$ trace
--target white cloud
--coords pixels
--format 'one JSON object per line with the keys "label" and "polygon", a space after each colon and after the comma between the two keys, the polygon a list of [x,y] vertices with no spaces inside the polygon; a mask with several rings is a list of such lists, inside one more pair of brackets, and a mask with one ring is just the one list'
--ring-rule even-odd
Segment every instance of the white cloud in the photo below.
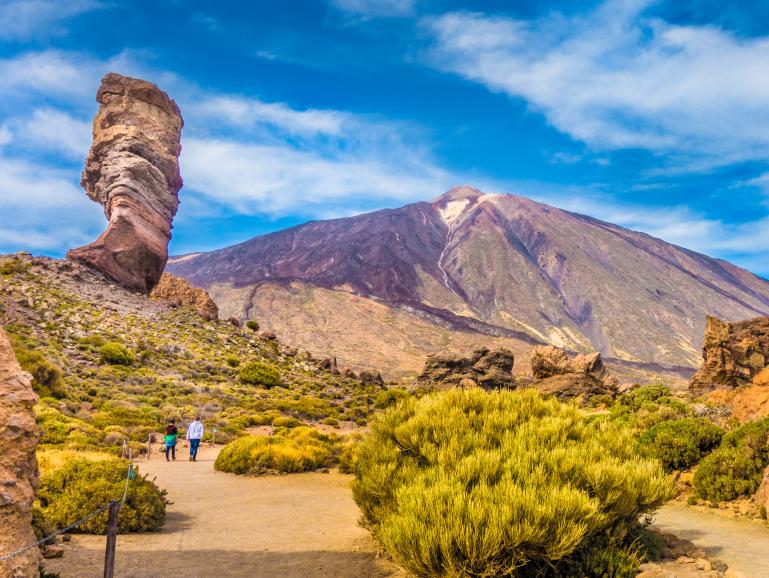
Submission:
{"label": "white cloud", "polygon": [[83,119],[76,118],[69,114],[60,110],[47,107],[34,110],[31,115],[24,117],[10,118],[8,122],[16,135],[16,142],[42,151],[59,153],[68,159],[79,160],[85,159],[91,143],[91,124]]}
{"label": "white cloud", "polygon": [[28,40],[32,38],[45,38],[64,35],[68,32],[62,23],[68,19],[83,13],[95,10],[104,7],[101,3],[94,0],[67,0],[63,2],[54,0],[4,0],[0,5],[0,39],[9,40]]}
{"label": "white cloud", "polygon": [[185,178],[185,186],[219,203],[225,204],[241,214],[265,214],[276,217],[294,214],[317,218],[342,210],[356,212],[352,207],[371,208],[372,203],[384,206],[428,198],[452,184],[449,174],[403,148],[392,152],[392,158],[369,151],[323,155],[320,151],[298,149],[284,144],[255,144],[227,139],[189,138],[184,141],[182,168]]}
{"label": "white cloud", "polygon": [[347,13],[364,18],[406,16],[413,14],[416,6],[416,0],[330,0],[330,3],[336,8]]}
{"label": "white cloud", "polygon": [[44,165],[29,162],[19,158],[0,155],[0,213],[3,217],[0,227],[0,252],[6,252],[21,247],[63,252],[67,249],[93,240],[98,234],[105,221],[101,207],[89,201],[76,183],[77,176],[68,171],[51,169]]}
{"label": "white cloud", "polygon": [[216,95],[191,104],[191,108],[185,111],[210,122],[222,122],[239,129],[252,128],[260,124],[272,125],[292,134],[322,134],[335,136],[341,133],[343,123],[351,117],[339,111],[309,110],[300,111],[292,109],[284,103],[269,103],[256,99],[226,95]]}
{"label": "white cloud", "polygon": [[587,15],[568,17],[553,15],[534,21],[520,21],[474,13],[451,13],[423,22],[435,39],[429,58],[433,65],[484,85],[489,89],[525,99],[556,128],[598,151],[637,147],[686,157],[702,166],[752,159],[769,160],[769,75],[765,74],[769,55],[769,38],[738,38],[719,28],[704,26],[678,26],[642,17],[650,0],[609,0]]}

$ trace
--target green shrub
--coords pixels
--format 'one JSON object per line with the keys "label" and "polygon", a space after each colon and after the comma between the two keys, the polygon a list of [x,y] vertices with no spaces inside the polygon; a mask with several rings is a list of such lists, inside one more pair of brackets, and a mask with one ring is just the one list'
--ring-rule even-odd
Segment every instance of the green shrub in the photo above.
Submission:
{"label": "green shrub", "polygon": [[54,363],[49,360],[38,351],[30,350],[16,341],[14,344],[14,352],[21,367],[32,375],[34,390],[42,397],[52,396],[56,398],[62,398],[65,394],[61,381],[62,373],[61,369]]}
{"label": "green shrub", "polygon": [[280,373],[272,366],[262,362],[249,362],[243,366],[238,375],[238,378],[241,383],[252,385],[259,385],[267,387],[273,387],[280,384]]}
{"label": "green shrub", "polygon": [[284,430],[272,436],[249,436],[238,439],[226,445],[218,455],[214,465],[216,470],[238,474],[257,474],[272,471],[288,473],[307,471],[329,466],[333,463],[335,438],[308,427],[299,427]]}
{"label": "green shrub", "polygon": [[[122,498],[129,461],[116,459],[95,462],[77,458],[68,462],[60,469],[43,473],[40,479],[38,497],[43,515],[47,522],[59,528],[65,526],[114,500]],[[161,490],[145,476],[137,476],[129,482],[127,500],[121,508],[118,520],[118,531],[122,533],[158,530],[164,523],[167,502],[165,490]],[[106,530],[107,511],[78,526],[75,532],[104,534]]]}
{"label": "green shrub", "polygon": [[297,418],[286,416],[278,416],[272,420],[272,426],[277,427],[295,428],[301,425],[301,421]]}
{"label": "green shrub", "polygon": [[363,520],[375,537],[399,563],[416,576],[511,576],[524,566],[533,573],[544,572],[556,562],[590,547],[596,537],[632,526],[640,514],[655,509],[673,495],[672,485],[656,461],[640,459],[635,453],[635,442],[631,433],[607,422],[594,422],[582,416],[576,407],[545,398],[533,390],[488,392],[476,389],[438,392],[418,400],[410,398],[383,413],[372,423],[371,432],[357,448],[353,494],[363,513]]}
{"label": "green shrub", "polygon": [[769,418],[747,423],[726,434],[719,448],[703,460],[695,473],[693,484],[696,495],[701,498],[715,502],[732,500],[739,497],[753,494],[760,484],[763,472],[769,464]]}
{"label": "green shrub", "polygon": [[134,362],[134,354],[122,344],[115,342],[107,342],[99,348],[100,362],[112,365],[128,366]]}
{"label": "green shrub", "polygon": [[754,453],[746,448],[722,447],[712,453],[701,462],[694,475],[693,485],[696,495],[700,498],[716,502],[732,500],[742,496],[753,494],[760,484],[765,465]]}
{"label": "green shrub", "polygon": [[339,465],[339,471],[343,473],[355,473],[356,457],[356,452],[357,448],[364,436],[361,434],[355,433],[344,437],[339,444],[339,453],[338,457]]}
{"label": "green shrub", "polygon": [[249,329],[255,332],[259,330],[259,326],[260,327],[258,322],[253,320],[248,320],[250,321],[246,321],[245,326]]}
{"label": "green shrub", "polygon": [[643,431],[665,421],[694,416],[693,409],[682,401],[674,397],[666,386],[657,384],[639,387],[624,395],[618,397],[610,410],[610,419],[615,422],[632,427],[638,430]]}
{"label": "green shrub", "polygon": [[30,265],[17,258],[11,258],[4,261],[0,265],[0,274],[5,275],[10,275],[27,271]]}
{"label": "green shrub", "polygon": [[374,409],[385,409],[394,405],[399,401],[409,396],[409,394],[405,389],[399,388],[385,390],[377,394],[374,400]]}
{"label": "green shrub", "polygon": [[240,364],[240,360],[238,357],[234,356],[229,356],[225,358],[225,360],[226,364],[230,367],[234,368],[239,366]]}
{"label": "green shrub", "polygon": [[699,462],[703,456],[718,446],[723,435],[723,430],[705,418],[686,418],[678,420],[663,422],[654,426],[641,436],[640,443],[642,449],[645,454],[660,460],[667,471],[690,468]]}

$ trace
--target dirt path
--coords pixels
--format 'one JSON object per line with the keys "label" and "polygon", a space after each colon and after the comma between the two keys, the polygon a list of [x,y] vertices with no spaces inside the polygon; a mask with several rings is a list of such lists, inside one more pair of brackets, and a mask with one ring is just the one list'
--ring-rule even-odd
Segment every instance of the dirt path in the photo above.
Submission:
{"label": "dirt path", "polygon": [[694,510],[682,505],[669,505],[662,508],[655,517],[655,525],[681,538],[689,540],[715,558],[721,559],[732,569],[752,578],[769,578],[769,530],[751,522],[724,518],[712,513]]}
{"label": "dirt path", "polygon": [[[375,545],[366,531],[356,526],[359,513],[349,490],[350,477],[333,472],[328,474],[315,473],[250,478],[214,472],[215,449],[203,448],[198,463],[190,463],[185,457],[169,464],[155,456],[151,462],[139,462],[141,472],[157,476],[157,483],[168,490],[169,505],[166,525],[161,532],[119,536],[116,560],[116,576],[123,578],[148,578],[178,576],[200,578],[261,577],[307,577],[312,576],[378,578],[403,576],[393,564],[377,557]],[[104,538],[95,536],[73,536],[72,542],[65,545],[65,558],[46,561],[46,569],[61,573],[62,578],[97,578],[102,576]]]}

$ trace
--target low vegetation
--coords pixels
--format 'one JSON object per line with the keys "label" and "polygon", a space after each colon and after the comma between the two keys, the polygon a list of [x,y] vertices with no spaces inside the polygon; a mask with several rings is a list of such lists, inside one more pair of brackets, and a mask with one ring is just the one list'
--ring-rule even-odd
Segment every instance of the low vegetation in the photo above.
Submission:
{"label": "low vegetation", "polygon": [[[121,499],[125,488],[129,462],[106,454],[73,452],[64,453],[43,451],[40,463],[41,471],[38,494],[38,524],[51,528],[62,528],[107,504],[111,501]],[[150,480],[136,472],[133,478],[129,480],[126,500],[121,508],[118,520],[118,531],[122,533],[158,530],[164,524],[167,501],[165,490],[161,490]],[[107,513],[104,512],[79,526],[74,532],[102,534],[106,532]]]}
{"label": "low vegetation", "polygon": [[718,446],[723,436],[723,430],[706,418],[685,418],[658,423],[645,432],[640,439],[641,450],[647,455],[659,459],[667,471],[688,469],[700,462],[703,457]]}
{"label": "low vegetation", "polygon": [[588,420],[575,408],[541,396],[534,391],[486,392],[479,390],[454,390],[405,400],[381,414],[371,425],[371,431],[355,452],[354,496],[362,511],[365,524],[399,563],[416,576],[490,576],[561,575],[569,565],[611,563],[600,559],[596,545],[606,552],[616,548],[626,553],[615,556],[611,576],[633,576],[639,560],[631,555],[625,540],[637,527],[638,516],[659,506],[672,495],[672,486],[657,462],[637,457],[630,432],[613,424]]}
{"label": "low vegetation", "polygon": [[290,473],[309,471],[332,466],[335,460],[337,436],[323,434],[312,428],[306,426],[278,431],[274,436],[247,436],[231,442],[222,449],[215,462],[215,470],[240,474],[259,474],[271,472]]}
{"label": "low vegetation", "polygon": [[280,385],[280,374],[275,368],[265,363],[256,361],[257,362],[250,362],[244,365],[238,374],[238,378],[241,383],[266,387],[274,387]]}
{"label": "low vegetation", "polygon": [[753,494],[760,484],[764,470],[769,466],[769,418],[746,423],[726,434],[719,448],[702,460],[694,476],[694,490],[697,497],[714,502],[726,501]]}

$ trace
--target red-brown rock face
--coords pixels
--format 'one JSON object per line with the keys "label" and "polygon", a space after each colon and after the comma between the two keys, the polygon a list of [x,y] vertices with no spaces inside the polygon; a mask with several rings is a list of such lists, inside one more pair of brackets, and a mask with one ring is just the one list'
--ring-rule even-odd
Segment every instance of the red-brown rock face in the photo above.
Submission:
{"label": "red-brown rock face", "polygon": [[709,316],[707,320],[703,351],[703,363],[692,379],[690,387],[692,393],[699,394],[716,389],[733,388],[750,383],[753,379],[760,384],[765,376],[764,370],[769,364],[769,318],[765,317],[734,323],[726,323],[715,317]]}
{"label": "red-brown rock face", "polygon": [[166,302],[175,307],[193,307],[203,319],[208,320],[218,321],[218,308],[207,292],[203,289],[192,286],[186,280],[164,272],[158,284],[152,291],[150,295],[152,299]]}
{"label": "red-brown rock face", "polygon": [[90,198],[103,206],[109,222],[107,230],[91,244],[69,251],[68,258],[87,263],[126,288],[148,293],[159,281],[167,260],[172,221],[178,206],[178,192],[182,185],[178,162],[181,149],[180,139],[183,123],[178,106],[169,96],[151,83],[110,73],[103,78],[96,97],[100,107],[94,119],[92,145],[82,177],[81,183]]}
{"label": "red-brown rock face", "polygon": [[[37,487],[38,472],[35,451],[39,436],[39,432],[32,408],[37,399],[31,388],[31,376],[20,369],[12,350],[11,345],[4,332],[0,328],[0,556],[36,541],[32,528],[32,505]],[[7,561],[0,561],[0,577],[24,578],[38,576],[39,550],[35,547]]]}

